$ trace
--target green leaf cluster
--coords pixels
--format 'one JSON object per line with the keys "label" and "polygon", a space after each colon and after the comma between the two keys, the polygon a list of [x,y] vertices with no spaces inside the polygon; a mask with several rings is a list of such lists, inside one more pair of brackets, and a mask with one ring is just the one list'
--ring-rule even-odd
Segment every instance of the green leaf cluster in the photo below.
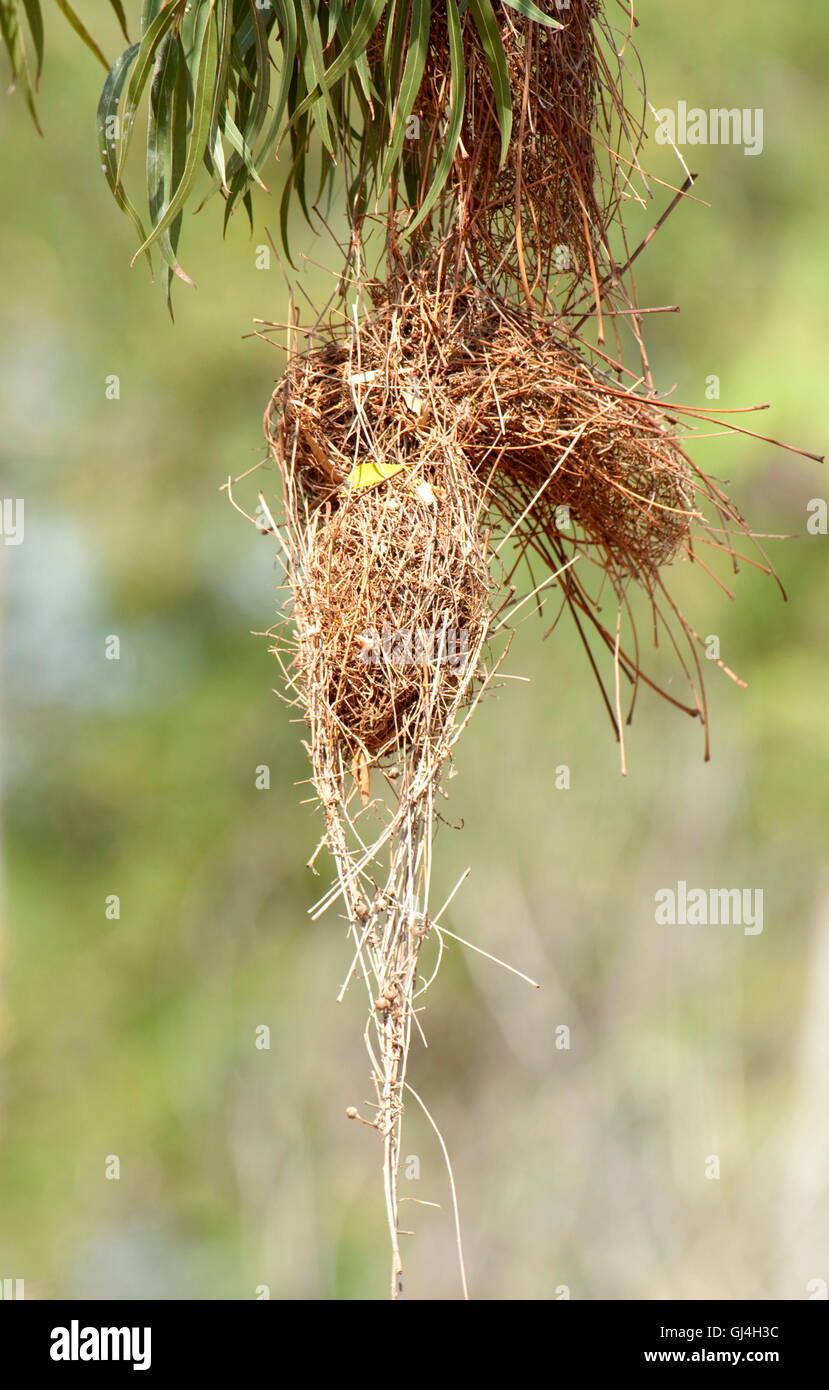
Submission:
{"label": "green leaf cluster", "polygon": [[[309,222],[337,171],[345,176],[344,196],[352,223],[357,225],[375,207],[402,209],[405,235],[425,223],[446,186],[462,131],[466,99],[465,37],[479,45],[488,71],[501,134],[501,160],[505,160],[512,132],[510,86],[503,40],[504,6],[546,27],[560,27],[557,20],[526,0],[332,0],[143,0],[137,41],[130,42],[122,0],[110,0],[128,45],[111,67],[68,0],[55,1],[76,32],[108,70],[96,117],[102,169],[118,206],[131,219],[140,242],[133,259],[158,253],[168,304],[173,276],[191,282],[178,261],[183,209],[218,192],[224,200],[224,226],[241,205],[253,222],[251,193],[255,185],[265,189],[269,160],[282,165],[279,231],[289,259],[288,230],[290,211],[295,201]],[[14,83],[20,87],[36,122],[35,94],[43,60],[44,34],[40,0],[0,0],[0,30],[10,57]],[[407,139],[427,64],[448,54],[448,102],[439,137],[422,144]],[[125,188],[125,173],[142,103],[148,106],[146,134],[146,212],[141,214]],[[311,157],[313,136],[317,136],[322,162]],[[26,48],[34,53],[34,79]]]}

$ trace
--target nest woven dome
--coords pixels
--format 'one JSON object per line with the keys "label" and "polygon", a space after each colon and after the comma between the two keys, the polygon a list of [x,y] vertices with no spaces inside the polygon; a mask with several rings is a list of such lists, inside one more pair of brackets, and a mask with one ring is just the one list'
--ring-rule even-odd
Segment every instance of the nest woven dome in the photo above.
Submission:
{"label": "nest woven dome", "polygon": [[431,481],[419,470],[375,487],[344,492],[329,519],[321,519],[314,529],[295,603],[300,642],[296,661],[313,720],[328,723],[335,743],[349,756],[377,758],[397,753],[443,726],[446,709],[466,671],[467,655],[475,649],[486,618],[490,586],[482,547],[477,537],[474,499],[457,464],[431,470]]}
{"label": "nest woven dome", "polygon": [[461,315],[456,323],[427,322],[418,313],[401,314],[386,310],[360,332],[359,358],[349,340],[334,341],[295,358],[273,398],[279,417],[271,415],[270,434],[276,452],[289,446],[297,487],[309,508],[339,508],[356,464],[378,457],[429,477],[449,453],[465,458],[483,506],[528,544],[557,533],[561,508],[566,508],[580,548],[615,576],[648,582],[684,543],[694,517],[697,482],[674,435],[674,427],[659,404],[606,381],[570,349],[553,342],[541,344],[523,325],[472,313]]}

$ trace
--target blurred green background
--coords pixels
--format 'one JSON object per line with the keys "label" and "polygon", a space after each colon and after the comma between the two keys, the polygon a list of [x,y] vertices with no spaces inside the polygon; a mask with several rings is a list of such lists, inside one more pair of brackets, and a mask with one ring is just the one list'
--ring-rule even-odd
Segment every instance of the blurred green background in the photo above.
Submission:
{"label": "blurred green background", "polygon": [[[337,916],[312,924],[305,913],[323,884],[304,867],[319,838],[298,727],[271,692],[278,670],[261,637],[281,603],[273,547],[230,509],[219,485],[262,459],[261,415],[284,358],[250,334],[253,318],[284,319],[288,301],[279,268],[256,269],[256,249],[276,220],[277,168],[253,238],[239,222],[222,243],[219,201],[186,220],[180,254],[199,291],[177,290],[175,327],[144,267],[128,268],[135,241],[100,175],[93,121],[102,73],[57,13],[49,16],[39,139],[18,96],[0,101],[3,195],[0,231],[0,475],[3,496],[25,499],[25,543],[0,547],[4,665],[5,908],[0,1015],[0,1277],[25,1278],[27,1298],[255,1298],[385,1296],[388,1261],[377,1136],[344,1116],[370,1096],[361,993],[334,1002],[351,956]],[[436,904],[471,864],[447,924],[541,981],[540,992],[457,946],[448,952],[423,1017],[430,1049],[415,1048],[411,1078],[440,1125],[454,1161],[472,1296],[534,1298],[808,1297],[810,1280],[829,1280],[829,875],[827,536],[806,534],[807,503],[829,488],[821,466],[746,439],[700,440],[696,458],[724,479],[756,530],[795,536],[771,547],[791,601],[750,568],[738,577],[736,602],[681,564],[671,580],[698,632],[720,636],[722,659],[749,684],[741,691],[710,665],[713,760],[705,765],[699,727],[645,695],[628,738],[627,778],[590,673],[569,631],[542,643],[543,622],[524,623],[511,652],[511,681],[482,708],[461,744],[448,816],[464,828],[438,833]],[[828,10],[700,0],[690,12],[645,3],[637,36],[652,104],[764,108],[764,152],[749,158],[738,146],[685,149],[704,201],[677,209],[636,267],[641,305],[680,303],[683,312],[645,320],[657,385],[704,406],[706,377],[720,376],[723,408],[773,402],[747,425],[822,453],[827,434],[824,349]],[[405,1211],[408,1297],[457,1298],[459,1287],[446,1170],[429,1125],[410,1107],[404,1134],[404,1191]],[[654,892],[683,878],[691,885],[764,888],[764,933],[749,938],[736,927],[660,927],[654,920]],[[120,45],[107,5],[78,4],[111,60]],[[672,183],[682,176],[670,151],[650,141],[649,168]],[[652,208],[631,218],[645,233],[670,196],[655,184]],[[306,264],[302,279],[312,300],[328,293],[325,274]],[[309,257],[330,260],[330,251],[301,232]],[[270,790],[255,789],[255,768],[270,766]],[[107,636],[120,637],[120,661],[105,659]],[[255,1048],[257,1026],[271,1028],[270,1050]],[[558,765],[570,767],[570,790],[555,789]],[[105,398],[109,375],[120,377],[120,400]],[[555,1046],[559,1025],[570,1027],[570,1050]],[[118,921],[104,912],[110,894],[121,898]]]}

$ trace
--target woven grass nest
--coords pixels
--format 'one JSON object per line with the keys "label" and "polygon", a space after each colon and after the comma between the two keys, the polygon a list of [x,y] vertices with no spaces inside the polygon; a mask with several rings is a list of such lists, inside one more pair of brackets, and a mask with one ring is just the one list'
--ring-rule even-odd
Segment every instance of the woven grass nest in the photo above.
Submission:
{"label": "woven grass nest", "polygon": [[273,401],[284,409],[283,426],[294,430],[297,485],[311,507],[339,504],[356,465],[375,465],[378,480],[401,465],[439,474],[447,447],[464,455],[481,491],[506,519],[533,499],[527,532],[541,528],[564,505],[588,546],[619,571],[636,578],[650,574],[671,559],[687,535],[695,509],[694,470],[677,442],[675,428],[659,405],[599,379],[585,362],[556,342],[542,345],[510,328],[484,322],[463,341],[444,340],[424,362],[400,345],[362,335],[358,369],[352,342],[335,342],[296,360]]}
{"label": "woven grass nest", "polygon": [[[397,1178],[406,1095],[421,1101],[406,1079],[412,1031],[422,1031],[417,1001],[435,974],[418,968],[423,941],[452,935],[439,912],[430,907],[432,839],[456,743],[506,657],[491,639],[539,591],[557,586],[558,613],[572,616],[624,753],[624,734],[642,681],[707,725],[698,641],[662,583],[664,567],[681,554],[695,561],[703,543],[736,564],[735,535],[751,535],[735,508],[684,451],[679,411],[624,385],[549,329],[470,286],[438,291],[411,274],[401,282],[367,286],[363,314],[313,336],[305,351],[294,351],[265,412],[265,432],[283,480],[283,515],[269,527],[280,542],[291,604],[275,645],[291,699],[307,728],[311,781],[325,821],[318,850],[328,849],[335,875],[310,911],[315,919],[339,902],[354,953],[340,996],[356,976],[368,990],[369,1020],[365,1035],[376,1094],[371,1118],[348,1111],[380,1132],[395,1298],[402,1289]],[[629,590],[642,591],[652,611],[653,640],[664,627],[692,695],[686,705],[643,672]],[[614,674],[607,689],[594,648],[597,636]],[[622,703],[623,680],[630,690],[627,712]],[[528,570],[532,588],[518,596]]]}
{"label": "woven grass nest", "polygon": [[[629,613],[628,588],[634,583],[692,638],[663,588],[662,569],[681,553],[694,559],[697,540],[732,554],[729,534],[746,532],[745,523],[715,484],[695,466],[683,447],[678,419],[656,400],[625,388],[550,334],[544,339],[516,313],[493,312],[473,293],[445,303],[414,292],[409,298],[379,305],[357,328],[333,335],[293,358],[269,405],[265,429],[283,473],[293,526],[302,537],[303,561],[293,589],[302,638],[295,663],[305,690],[324,702],[345,751],[368,762],[407,746],[415,726],[425,729],[416,698],[423,671],[410,663],[397,669],[387,640],[377,661],[368,660],[366,642],[388,633],[421,634],[419,652],[430,651],[442,622],[452,633],[469,632],[473,648],[484,625],[481,612],[526,557],[540,559],[546,573],[558,575],[561,600],[579,624],[591,624],[635,688],[643,674],[634,642],[629,652],[602,617],[602,592]],[[499,579],[484,555],[488,535],[512,544]],[[450,691],[459,668],[446,660],[439,687]],[[701,681],[692,681],[691,713],[702,713]]]}
{"label": "woven grass nest", "polygon": [[479,504],[470,470],[462,456],[444,458],[441,465],[412,464],[384,484],[338,492],[335,506],[318,507],[308,528],[305,561],[293,592],[299,643],[295,661],[306,696],[312,727],[325,726],[333,746],[351,758],[362,786],[368,763],[411,747],[421,748],[443,728],[447,709],[468,674],[467,666],[486,626],[490,587],[483,543],[478,533]]}

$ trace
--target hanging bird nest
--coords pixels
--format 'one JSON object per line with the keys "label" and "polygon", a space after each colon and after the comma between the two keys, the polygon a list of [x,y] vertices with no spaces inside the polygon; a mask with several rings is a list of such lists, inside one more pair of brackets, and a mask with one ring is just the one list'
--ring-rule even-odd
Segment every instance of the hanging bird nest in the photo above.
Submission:
{"label": "hanging bird nest", "polygon": [[[701,544],[736,558],[732,536],[749,537],[747,525],[716,484],[694,465],[682,442],[681,409],[626,388],[555,335],[540,336],[532,321],[494,307],[475,290],[435,297],[410,280],[376,305],[361,323],[293,357],[266,414],[266,433],[295,494],[297,514],[314,533],[307,570],[313,588],[298,601],[316,609],[332,635],[327,670],[330,709],[346,746],[369,757],[408,738],[414,686],[411,674],[380,690],[394,669],[363,664],[363,632],[417,627],[420,600],[380,575],[385,551],[413,528],[419,540],[400,571],[425,573],[442,555],[438,545],[457,532],[457,587],[450,579],[422,609],[431,632],[451,592],[462,609],[467,600],[469,537],[488,523],[500,546],[510,541],[510,579],[524,557],[538,556],[559,586],[561,599],[582,632],[586,620],[635,688],[640,678],[653,685],[640,663],[636,633],[623,642],[602,618],[602,592],[607,588],[631,630],[630,584],[646,593],[657,625],[678,626],[680,636],[695,649],[695,635],[664,590],[662,571],[678,554],[694,560]],[[704,716],[701,670],[695,651],[689,661],[680,657],[693,697],[687,711]],[[423,502],[417,488],[426,482],[431,500]],[[620,736],[619,711],[607,708]]]}
{"label": "hanging bird nest", "polygon": [[480,493],[518,535],[531,539],[558,529],[557,517],[567,507],[569,524],[578,527],[586,550],[601,558],[607,570],[638,579],[654,575],[682,546],[698,513],[697,494],[713,495],[680,446],[676,422],[657,401],[625,389],[593,368],[555,336],[542,342],[531,324],[454,302],[452,319],[424,300],[379,314],[351,334],[296,357],[274,394],[266,425],[274,449],[282,457],[288,448],[299,491],[310,511],[341,506],[347,482],[363,473],[377,481],[409,467],[417,476],[438,474],[447,449],[467,459]]}
{"label": "hanging bird nest", "polygon": [[294,601],[299,643],[295,664],[314,739],[325,736],[334,751],[350,759],[362,787],[369,763],[413,748],[421,750],[440,739],[459,687],[467,681],[469,663],[487,623],[490,583],[479,525],[480,503],[468,466],[460,454],[447,453],[440,463],[405,468],[384,481],[342,489],[335,508],[317,509],[303,538],[303,564],[295,579]]}
{"label": "hanging bird nest", "polygon": [[[684,452],[679,422],[683,412],[620,384],[620,377],[590,363],[559,336],[468,285],[447,292],[412,275],[365,287],[364,313],[312,338],[305,352],[294,351],[265,413],[265,432],[282,477],[283,511],[279,521],[265,508],[270,530],[281,542],[291,613],[275,645],[291,699],[305,723],[312,784],[323,813],[323,836],[310,864],[327,848],[335,875],[310,912],[315,919],[339,902],[354,954],[340,995],[356,977],[367,990],[369,1021],[365,1034],[375,1092],[373,1114],[348,1113],[377,1129],[382,1139],[385,1202],[392,1250],[392,1294],[401,1294],[398,1175],[406,1095],[419,1099],[406,1080],[412,1031],[422,1029],[416,1001],[428,986],[418,968],[424,942],[431,937],[444,949],[444,911],[431,908],[432,841],[456,743],[499,670],[509,644],[493,659],[493,637],[521,605],[549,584],[558,584],[561,606],[574,620],[624,753],[623,725],[630,721],[640,680],[706,724],[702,671],[691,630],[663,587],[662,568],[705,541],[737,563],[732,535],[751,536],[736,509]],[[652,608],[654,642],[663,623],[693,696],[685,706],[643,672],[628,588],[643,590]],[[546,579],[517,600],[512,578],[534,556],[546,566]],[[615,666],[615,699],[609,695],[584,627],[588,622]],[[694,659],[682,658],[671,620],[688,642]],[[621,676],[633,687],[626,717],[620,699]],[[609,595],[615,620],[607,626],[601,614]],[[621,641],[624,617],[631,643]]]}
{"label": "hanging bird nest", "polygon": [[[432,844],[437,805],[456,741],[497,668],[484,660],[492,625],[490,557],[478,481],[462,451],[444,436],[441,447],[410,454],[376,449],[369,416],[358,409],[352,466],[346,470],[346,439],[316,418],[330,383],[330,346],[322,369],[314,353],[304,359],[302,376],[283,381],[281,425],[268,413],[267,428],[282,471],[284,521],[270,526],[282,543],[295,637],[275,644],[291,694],[306,723],[313,784],[323,810],[324,838],[335,867],[335,880],[312,911],[317,917],[339,899],[343,905],[355,953],[342,992],[355,972],[367,985],[371,1023],[366,1035],[376,1092],[376,1112],[369,1120],[383,1137],[385,1189],[396,1295],[401,1267],[398,1243],[397,1176],[407,1058],[414,1013],[417,963],[424,938],[440,925],[428,915]],[[338,382],[350,393],[356,382],[341,372]],[[290,381],[305,383],[304,398]],[[300,415],[311,434],[298,431]]]}

